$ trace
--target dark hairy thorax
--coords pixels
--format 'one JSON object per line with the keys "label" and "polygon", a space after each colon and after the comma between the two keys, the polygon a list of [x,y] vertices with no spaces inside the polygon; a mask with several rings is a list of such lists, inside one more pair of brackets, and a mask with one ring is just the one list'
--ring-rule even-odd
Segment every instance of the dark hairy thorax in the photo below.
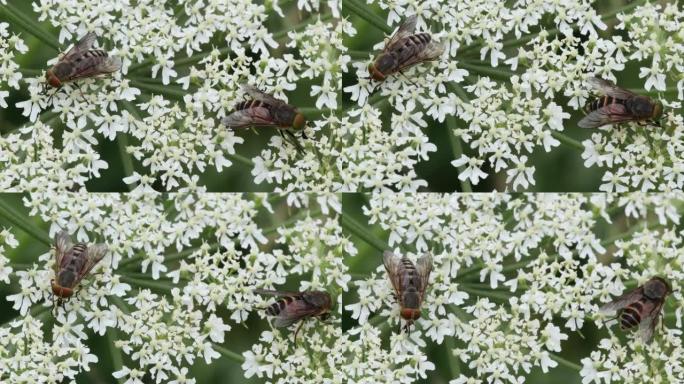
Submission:
{"label": "dark hairy thorax", "polygon": [[390,51],[379,56],[375,64],[377,69],[384,74],[388,74],[395,71],[411,58],[423,50],[431,40],[430,34],[426,33],[417,33],[419,34],[410,35],[398,41],[397,42]]}
{"label": "dark hairy thorax", "polygon": [[86,262],[86,244],[78,243],[73,246],[62,258],[57,277],[57,281],[60,286],[67,287],[73,287],[79,274],[80,274]]}
{"label": "dark hairy thorax", "polygon": [[654,112],[653,109],[654,105],[651,99],[647,97],[643,96],[635,96],[625,101],[625,105],[630,112],[639,117],[647,118],[652,116]]}

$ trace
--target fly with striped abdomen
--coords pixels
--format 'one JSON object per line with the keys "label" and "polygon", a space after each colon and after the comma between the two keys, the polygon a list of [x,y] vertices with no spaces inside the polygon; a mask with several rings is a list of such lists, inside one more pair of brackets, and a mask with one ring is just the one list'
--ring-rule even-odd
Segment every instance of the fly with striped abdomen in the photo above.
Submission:
{"label": "fly with striped abdomen", "polygon": [[294,342],[296,343],[298,333],[306,319],[316,317],[323,321],[329,318],[332,305],[332,301],[330,296],[327,292],[321,291],[305,291],[301,292],[281,291],[257,289],[254,293],[280,297],[277,301],[266,308],[266,313],[271,316],[275,317],[273,324],[276,328],[287,327],[297,322],[300,322],[294,334]]}
{"label": "fly with striped abdomen", "polygon": [[46,75],[46,84],[55,88],[60,89],[64,83],[77,80],[115,72],[121,69],[122,63],[120,59],[115,57],[110,57],[106,51],[99,49],[92,49],[96,36],[92,31],[84,36],[63,56],[58,61],[54,66],[47,70]]}
{"label": "fly with striped abdomen", "polygon": [[426,289],[429,282],[429,278],[432,268],[432,258],[430,254],[426,254],[419,258],[416,264],[405,256],[401,258],[395,255],[390,251],[385,251],[383,255],[383,262],[395,292],[396,297],[400,307],[400,316],[406,320],[406,324],[404,328],[406,332],[410,332],[410,327],[421,315],[421,306],[424,299]]}
{"label": "fly with striped abdomen", "polygon": [[275,127],[284,140],[286,135],[297,150],[301,152],[303,149],[292,132],[293,131],[303,131],[306,125],[306,120],[303,114],[299,112],[296,108],[280,100],[269,94],[263,92],[251,85],[242,85],[241,90],[251,98],[238,103],[230,114],[222,119],[222,124],[230,128],[257,127]]}
{"label": "fly with striped abdomen", "polygon": [[55,237],[55,263],[53,267],[55,272],[55,278],[51,280],[51,286],[53,294],[57,298],[55,302],[55,306],[60,306],[74,295],[74,290],[79,284],[84,277],[88,275],[98,262],[102,260],[107,252],[107,246],[103,244],[95,244],[89,245],[82,243],[73,244],[70,239],[69,234],[65,231],[61,231]]}
{"label": "fly with striped abdomen", "polygon": [[386,44],[384,49],[368,67],[371,78],[379,82],[384,81],[388,76],[423,62],[435,60],[440,57],[444,49],[443,45],[434,41],[429,33],[414,33],[416,25],[416,15],[411,15],[404,22],[392,36]]}
{"label": "fly with striped abdomen", "polygon": [[577,125],[582,128],[594,128],[610,124],[614,124],[633,121],[650,123],[654,125],[658,125],[658,121],[661,117],[663,112],[663,107],[661,102],[646,96],[637,95],[632,92],[622,88],[609,81],[594,77],[590,77],[588,82],[592,88],[598,91],[602,95],[593,101],[585,105],[584,110],[587,114]]}
{"label": "fly with striped abdomen", "polygon": [[626,330],[639,326],[639,332],[643,341],[648,342],[652,339],[656,324],[661,314],[662,308],[667,297],[672,291],[667,281],[660,277],[653,277],[644,284],[631,291],[604,305],[600,309],[601,313],[619,312],[618,317],[621,329]]}

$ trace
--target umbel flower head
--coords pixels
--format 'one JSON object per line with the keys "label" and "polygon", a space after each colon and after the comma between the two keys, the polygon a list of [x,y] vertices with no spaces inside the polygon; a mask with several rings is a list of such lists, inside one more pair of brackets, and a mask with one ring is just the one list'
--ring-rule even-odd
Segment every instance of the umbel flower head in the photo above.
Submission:
{"label": "umbel flower head", "polygon": [[[409,383],[422,378],[460,383],[523,383],[533,370],[551,374],[559,365],[572,370],[585,383],[642,382],[645,376],[659,383],[684,381],[681,338],[684,303],[681,280],[684,275],[684,239],[681,232],[682,194],[655,195],[639,194],[627,195],[458,195],[374,193],[362,210],[372,228],[358,237],[368,239],[380,230],[385,233],[388,248],[414,261],[429,251],[435,263],[422,305],[422,315],[409,333],[399,331],[399,305],[382,263],[382,251],[376,248],[357,256],[363,258],[365,266],[350,269],[354,277],[363,269],[368,276],[351,281],[350,301],[345,299],[345,309],[356,322],[350,328],[350,350],[365,352],[347,354],[344,371],[351,381],[360,383],[395,382]],[[638,333],[623,332],[613,321],[607,331],[598,331],[609,318],[599,313],[599,307],[623,293],[644,283],[653,276],[660,276],[670,282],[672,293],[665,303],[662,328],[658,325],[652,343],[644,343]],[[594,350],[575,362],[569,360],[568,339],[575,345],[585,333],[601,332],[600,341],[582,340],[581,345]],[[368,243],[382,248],[383,240],[377,238]]]}
{"label": "umbel flower head", "polygon": [[[278,2],[230,1],[202,1],[183,4],[144,1],[134,5],[112,0],[80,1],[35,0],[32,4],[34,14],[10,5],[7,12],[15,12],[26,30],[40,38],[43,44],[34,50],[49,49],[52,55],[50,61],[33,63],[39,68],[19,68],[14,56],[16,52],[26,53],[27,48],[5,23],[0,24],[2,62],[0,76],[0,107],[6,107],[7,87],[26,89],[29,96],[15,105],[29,121],[18,129],[2,135],[0,153],[12,155],[0,157],[0,186],[4,190],[36,190],[43,187],[74,190],[104,175],[117,175],[120,188],[175,190],[198,183],[199,175],[214,169],[220,173],[236,163],[254,183],[296,184],[306,177],[312,185],[328,186],[313,175],[320,166],[317,154],[331,144],[318,138],[337,124],[335,119],[327,116],[336,108],[340,72],[343,65],[336,52],[340,45],[338,22],[340,5],[339,1],[319,2],[300,1],[284,10]],[[306,156],[299,156],[293,146],[284,142],[274,129],[264,129],[271,140],[259,146],[261,152],[249,160],[248,154],[255,141],[264,142],[254,132],[236,131],[220,125],[219,121],[244,99],[240,84],[251,84],[285,101],[294,93],[299,100],[290,102],[301,109],[311,123],[305,130]],[[60,58],[58,52],[88,33],[97,34],[97,47],[122,60],[122,70],[107,77],[66,83],[59,91],[52,89],[45,93],[43,67],[54,65]],[[101,148],[113,140],[118,148],[113,157]],[[54,35],[46,31],[47,24],[57,27]],[[247,140],[253,140],[249,147],[240,147]],[[111,165],[123,165],[121,173]],[[286,27],[292,23],[299,23],[293,28]]]}
{"label": "umbel flower head", "polygon": [[[428,5],[409,0],[386,2],[352,0],[348,14],[388,34],[410,15],[417,15],[417,31],[429,33],[446,48],[436,62],[405,69],[380,84],[369,79],[367,68],[387,41],[373,46],[374,52],[355,51],[351,69],[353,82],[345,85],[344,90],[351,101],[345,116],[358,133],[354,151],[376,158],[363,168],[349,167],[348,179],[357,178],[356,184],[371,189],[413,190],[428,185],[415,171],[417,163],[427,160],[436,149],[453,150],[453,172],[465,190],[497,174],[497,189],[527,190],[535,187],[539,162],[547,160],[553,151],[574,148],[573,158],[583,158],[585,167],[599,167],[600,191],[666,191],[684,188],[683,166],[681,103],[684,98],[683,35],[684,12],[676,2],[660,5],[636,1],[600,14],[601,4],[590,1],[555,1],[509,3],[494,0],[432,1]],[[659,127],[629,123],[581,132],[571,118],[593,97],[586,80],[593,76],[628,84],[636,91],[662,101],[665,111]],[[428,134],[432,128],[447,132],[450,140],[433,143]],[[347,28],[350,42],[361,40],[356,24]],[[578,170],[573,169],[559,174],[575,174]],[[378,4],[372,8],[361,3]]]}
{"label": "umbel flower head", "polygon": [[[307,382],[331,375],[332,360],[311,371],[311,359],[320,360],[331,353],[336,338],[340,336],[339,317],[341,305],[337,305],[327,323],[308,320],[299,334],[307,343],[293,344],[293,332],[287,329],[260,330],[269,328],[263,310],[266,301],[254,292],[255,288],[324,289],[338,302],[350,279],[341,256],[353,246],[342,234],[336,216],[340,208],[339,197],[334,195],[271,195],[208,194],[201,190],[164,195],[134,192],[130,194],[32,194],[22,199],[30,215],[46,222],[38,226],[26,217],[13,215],[4,202],[0,202],[0,216],[20,225],[0,231],[0,282],[10,285],[12,293],[6,297],[14,317],[0,328],[0,381],[10,383],[33,382],[61,382],[93,369],[128,383],[194,383],[192,368],[199,359],[209,365],[220,359],[231,359],[239,378],[242,365],[245,376],[267,377],[274,382]],[[46,247],[52,243],[49,237],[61,230],[69,232],[74,242],[106,244],[109,251],[92,273],[84,278],[74,296],[52,313],[51,280],[55,278],[53,267],[55,257],[52,251],[30,257],[31,263],[13,265],[10,249],[38,242]],[[115,356],[113,371],[107,372],[97,365],[104,357],[89,347],[100,336],[105,336],[109,355]],[[254,345],[241,355],[232,341],[246,338]],[[14,238],[20,228],[29,231],[34,238]],[[253,330],[245,333],[248,323]]]}

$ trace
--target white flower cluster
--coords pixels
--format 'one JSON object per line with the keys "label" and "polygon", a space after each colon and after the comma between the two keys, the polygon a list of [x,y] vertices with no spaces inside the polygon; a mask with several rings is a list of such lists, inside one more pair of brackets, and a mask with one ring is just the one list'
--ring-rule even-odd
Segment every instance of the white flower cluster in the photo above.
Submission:
{"label": "white flower cluster", "polygon": [[[427,252],[433,253],[434,266],[423,307],[423,314],[411,335],[393,334],[387,347],[371,340],[382,339],[380,333],[397,327],[400,319],[396,302],[378,250],[376,270],[366,279],[352,280],[359,299],[344,306],[359,323],[349,334],[358,335],[357,347],[373,360],[351,354],[348,373],[359,382],[373,382],[378,366],[403,371],[403,378],[387,382],[411,382],[434,368],[424,350],[429,343],[445,344],[472,372],[453,379],[450,383],[521,383],[534,366],[545,372],[558,365],[558,354],[570,331],[579,331],[586,319],[601,321],[598,311],[600,305],[623,292],[626,285],[642,284],[652,276],[662,276],[672,283],[673,296],[669,299],[676,309],[677,326],[656,337],[673,352],[681,351],[681,318],[684,307],[684,293],[679,282],[684,276],[683,239],[675,227],[680,223],[683,194],[659,195],[634,194],[624,197],[613,195],[483,195],[391,194],[373,194],[364,211],[371,224],[378,223],[388,234],[389,246],[413,259]],[[643,355],[658,356],[658,351],[649,349],[641,355],[621,355],[617,358],[595,352],[585,365],[611,372],[611,360],[634,366],[644,363]],[[623,217],[636,221],[632,227],[615,238],[602,239],[593,229],[598,225],[612,225],[614,219]],[[666,383],[684,379],[681,361],[668,372],[646,367],[650,377],[659,377]],[[626,260],[625,266],[611,260],[611,256]],[[625,378],[636,368],[625,368]],[[642,342],[635,338],[628,345],[637,345]],[[668,355],[661,358],[667,364]]]}
{"label": "white flower cluster", "polygon": [[661,127],[639,127],[634,124],[623,128],[612,127],[599,131],[583,142],[585,148],[582,156],[587,167],[594,165],[606,168],[600,190],[621,192],[629,190],[652,191],[667,191],[684,189],[684,121],[680,112],[684,94],[684,10],[675,3],[662,5],[648,3],[631,13],[617,16],[621,22],[615,28],[626,31],[628,38],[626,42],[614,37],[616,44],[610,47],[621,61],[632,60],[641,62],[639,78],[646,78],[644,89],[665,92],[651,95],[660,98],[666,108]]}
{"label": "white flower cluster", "polygon": [[[307,280],[299,285],[301,289],[326,289],[337,299],[349,281],[342,255],[354,248],[343,236],[335,218],[340,202],[338,196],[292,195],[288,205],[281,196],[254,195],[250,198],[235,194],[198,193],[152,194],[32,194],[23,200],[30,213],[50,223],[50,235],[63,228],[70,232],[74,241],[105,243],[110,251],[94,273],[84,279],[76,296],[57,309],[55,320],[50,321],[53,252],[47,252],[35,263],[12,274],[10,279],[22,288],[6,298],[21,315],[0,330],[0,380],[4,382],[58,382],[87,370],[98,359],[86,345],[90,332],[108,336],[113,351],[125,354],[124,364],[115,368],[114,376],[130,383],[141,383],[150,378],[156,383],[194,383],[194,379],[180,380],[188,376],[188,368],[197,358],[209,363],[220,357],[225,335],[233,327],[227,323],[243,323],[251,311],[260,312],[266,302],[253,292],[255,288],[278,288],[293,278]],[[302,375],[308,366],[302,347],[287,341],[284,333],[269,333],[283,348],[263,352],[269,362],[258,362],[258,376]],[[326,326],[312,321],[300,332],[309,339],[319,341],[320,353],[328,355],[340,315],[335,315]],[[11,234],[4,230],[0,234],[6,245],[17,246]],[[5,261],[1,257],[0,280],[7,283]],[[263,228],[263,216],[272,217],[272,227]],[[293,211],[290,218],[280,219],[282,209]],[[47,324],[52,330],[52,340],[42,330]],[[312,378],[330,372],[322,367]],[[219,310],[230,313],[230,319],[220,317]],[[272,240],[275,248],[265,247]],[[255,353],[268,347],[262,344]],[[268,332],[260,337],[265,342]]]}
{"label": "white flower cluster", "polygon": [[19,82],[22,78],[22,74],[19,70],[19,66],[14,60],[17,52],[23,54],[27,52],[28,48],[20,37],[14,33],[10,33],[8,23],[0,22],[0,107],[7,108],[8,106],[5,99],[10,93],[4,88],[9,87],[19,89]]}
{"label": "white flower cluster", "polygon": [[[676,83],[680,101],[684,92],[682,23],[684,13],[677,4],[657,5],[647,3],[628,12],[605,15],[605,20],[615,15],[621,22],[615,29],[627,31],[628,40],[616,33],[604,38],[597,33],[607,27],[589,1],[537,1],[509,4],[494,0],[461,1],[456,5],[449,1],[433,1],[418,5],[412,0],[401,0],[390,3],[378,2],[379,7],[389,10],[387,22],[391,25],[412,14],[419,15],[418,27],[431,23],[434,37],[446,46],[445,52],[437,64],[407,70],[380,85],[369,80],[366,68],[373,56],[355,65],[358,83],[343,88],[359,106],[347,114],[352,119],[357,118],[362,132],[368,136],[368,151],[379,153],[394,152],[402,161],[396,167],[408,167],[405,178],[413,178],[412,168],[419,153],[424,154],[435,149],[421,130],[426,126],[424,114],[447,124],[443,127],[470,146],[470,154],[457,153],[452,165],[459,168],[459,179],[474,184],[494,173],[505,172],[507,186],[515,190],[526,189],[535,184],[535,167],[530,156],[538,147],[548,152],[562,143],[581,149],[581,144],[564,135],[564,123],[571,115],[559,105],[558,96],[570,98],[569,106],[576,110],[589,100],[590,90],[586,83],[587,77],[594,75],[615,80],[616,73],[643,63],[639,77],[646,79],[645,90],[674,91],[666,85]],[[583,143],[585,165],[607,167],[601,189],[608,191],[639,190],[644,191],[681,189],[684,185],[680,118],[674,110],[670,110],[662,123],[664,128],[610,127],[599,131]],[[397,184],[393,174],[380,167],[387,179],[367,183],[366,187],[377,189],[392,185],[410,190],[425,183],[419,180]],[[388,99],[393,109],[390,127],[382,129],[378,102],[385,99],[367,99],[373,89]],[[541,27],[542,20],[553,19],[557,29],[547,30]],[[668,107],[679,108],[680,102],[666,98],[663,102]],[[401,147],[406,143],[412,143],[413,151]]]}
{"label": "white flower cluster", "polygon": [[[44,78],[27,78],[30,99],[17,103],[31,123],[17,132],[4,136],[0,144],[0,153],[12,154],[0,159],[3,190],[34,190],[36,185],[47,185],[51,188],[77,189],[109,167],[97,151],[103,140],[117,140],[122,157],[133,156],[145,169],[127,169],[124,182],[147,189],[157,180],[166,191],[196,183],[197,175],[213,165],[218,171],[231,165],[236,146],[245,140],[220,124],[218,120],[243,98],[237,91],[241,83],[250,83],[285,99],[285,93],[302,86],[302,81],[309,81],[313,107],[298,105],[311,114],[310,146],[318,145],[318,129],[332,130],[327,119],[313,119],[320,109],[336,109],[343,64],[335,51],[340,44],[336,23],[341,5],[336,1],[329,1],[329,8],[320,2],[297,2],[298,8],[312,12],[297,28],[274,33],[266,28],[270,9],[251,0],[190,2],[179,7],[154,1],[138,2],[134,9],[125,2],[102,0],[88,2],[42,0],[32,3],[40,21],[48,21],[59,28],[59,43],[74,41],[88,32],[95,32],[101,47],[123,61],[122,71],[106,79],[90,79],[67,85],[53,96],[42,92]],[[277,150],[267,149],[252,162],[240,156],[242,161],[253,167],[256,181],[266,180],[271,182],[305,177],[290,170],[318,168],[317,157],[312,154],[304,159],[297,159],[296,152],[277,136],[270,142]],[[11,64],[12,86],[21,75],[10,54],[4,54]],[[273,57],[270,52],[276,48],[287,48],[282,57]],[[62,132],[62,124],[66,125],[61,140],[53,141],[54,132]],[[284,18],[283,12],[276,2],[271,6]],[[17,50],[26,49],[13,38]],[[6,32],[4,22],[0,31]],[[56,58],[47,64],[56,64]]]}

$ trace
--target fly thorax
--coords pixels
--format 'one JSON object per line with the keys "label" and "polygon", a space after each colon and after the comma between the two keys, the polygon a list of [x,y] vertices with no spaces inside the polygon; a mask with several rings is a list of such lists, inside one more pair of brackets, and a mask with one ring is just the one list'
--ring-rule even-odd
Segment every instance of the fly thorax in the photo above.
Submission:
{"label": "fly thorax", "polygon": [[419,294],[415,288],[416,287],[409,287],[403,292],[402,299],[402,303],[404,307],[411,308],[419,308]]}
{"label": "fly thorax", "polygon": [[74,271],[69,269],[65,269],[58,272],[57,279],[56,279],[59,285],[65,287],[74,287],[77,275],[78,274]]}
{"label": "fly thorax", "polygon": [[644,295],[650,299],[655,300],[659,300],[665,297],[669,290],[668,286],[662,281],[658,279],[650,279],[644,286]]}
{"label": "fly thorax", "polygon": [[292,126],[296,115],[297,114],[295,110],[287,106],[283,106],[274,108],[273,113],[275,122],[279,125],[284,126]]}
{"label": "fly thorax", "polygon": [[72,70],[73,67],[71,63],[65,62],[59,62],[53,67],[52,71],[55,76],[61,80],[65,79],[71,74]]}
{"label": "fly thorax", "polygon": [[375,65],[376,69],[380,71],[381,73],[385,74],[395,69],[397,65],[397,60],[393,55],[389,54],[382,54],[377,58]]}
{"label": "fly thorax", "polygon": [[653,105],[651,101],[648,97],[640,96],[636,96],[627,101],[628,107],[633,114],[639,117],[651,117],[653,114]]}

